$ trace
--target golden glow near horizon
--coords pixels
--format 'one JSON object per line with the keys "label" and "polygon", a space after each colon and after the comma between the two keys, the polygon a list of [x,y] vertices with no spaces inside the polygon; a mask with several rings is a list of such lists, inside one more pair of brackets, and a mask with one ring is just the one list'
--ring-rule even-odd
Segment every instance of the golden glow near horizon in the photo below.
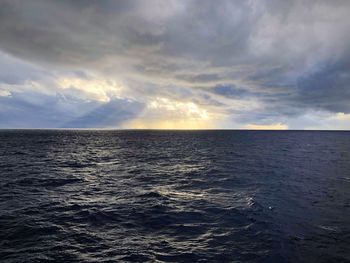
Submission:
{"label": "golden glow near horizon", "polygon": [[249,124],[245,126],[246,129],[261,130],[284,130],[288,129],[288,126],[284,124],[280,123],[277,123],[273,124],[263,125],[253,124]]}
{"label": "golden glow near horizon", "polygon": [[[118,127],[130,129],[211,129],[220,128],[220,122],[227,117],[224,113],[218,113],[210,107],[197,104],[195,102],[183,100],[159,97],[149,99],[146,103],[146,108],[135,118],[124,123]],[[58,79],[57,82],[62,89],[70,89],[74,93],[88,100],[95,100],[104,103],[108,103],[113,98],[129,99],[121,97],[124,87],[115,81],[103,78],[94,78],[90,76],[86,78],[72,77],[66,77]],[[283,123],[278,122],[269,124],[257,124],[253,123],[242,126],[233,124],[233,128],[241,128],[255,130],[285,130],[289,129],[288,125]],[[350,114],[340,112],[333,115],[331,119],[335,120],[342,123],[350,123]],[[251,102],[247,103],[244,101],[236,101],[235,107],[241,108],[246,107],[250,108],[259,106]],[[0,96],[10,96],[11,92],[4,90],[0,90]]]}
{"label": "golden glow near horizon", "polygon": [[149,103],[141,116],[125,125],[126,128],[139,129],[209,129],[215,127],[214,122],[213,113],[211,113],[206,109],[192,102],[179,101],[171,100],[167,98],[156,98]]}

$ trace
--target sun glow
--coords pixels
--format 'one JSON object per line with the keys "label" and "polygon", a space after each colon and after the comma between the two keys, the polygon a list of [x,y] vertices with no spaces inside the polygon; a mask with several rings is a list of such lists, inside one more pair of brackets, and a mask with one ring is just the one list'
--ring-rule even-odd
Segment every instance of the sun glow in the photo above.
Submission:
{"label": "sun glow", "polygon": [[171,100],[167,98],[157,98],[149,102],[143,114],[138,118],[126,124],[126,128],[141,129],[208,129],[214,127],[214,114],[194,103],[190,102]]}
{"label": "sun glow", "polygon": [[246,129],[261,130],[284,130],[288,129],[288,126],[285,124],[280,123],[277,123],[273,124],[263,125],[253,124],[249,124],[245,126]]}

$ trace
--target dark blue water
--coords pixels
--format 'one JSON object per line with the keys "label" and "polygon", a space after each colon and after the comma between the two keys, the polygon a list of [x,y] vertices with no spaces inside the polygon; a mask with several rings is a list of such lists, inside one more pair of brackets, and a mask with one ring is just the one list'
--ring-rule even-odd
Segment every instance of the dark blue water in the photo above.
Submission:
{"label": "dark blue water", "polygon": [[0,137],[0,262],[350,262],[350,132],[254,131],[46,131],[2,130]]}

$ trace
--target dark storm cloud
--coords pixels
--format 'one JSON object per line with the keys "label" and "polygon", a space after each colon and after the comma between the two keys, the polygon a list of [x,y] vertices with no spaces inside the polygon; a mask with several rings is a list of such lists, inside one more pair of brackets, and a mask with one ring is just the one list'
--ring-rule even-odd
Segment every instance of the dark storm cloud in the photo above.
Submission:
{"label": "dark storm cloud", "polygon": [[211,90],[216,94],[217,94],[230,98],[236,98],[252,95],[247,90],[237,87],[234,85],[219,85],[215,87]]}
{"label": "dark storm cloud", "polygon": [[[126,95],[139,99],[141,104],[153,96],[181,98],[187,97],[201,105],[211,104],[218,109],[234,115],[236,119],[282,119],[298,115],[307,110],[320,110],[350,113],[349,80],[350,37],[348,33],[350,1],[311,1],[291,0],[239,1],[213,0],[163,1],[159,0],[99,1],[4,0],[0,2],[0,50],[41,66],[48,69],[32,71],[24,67],[16,73],[0,73],[0,83],[14,85],[29,80],[46,80],[52,69],[80,72],[82,79],[88,70],[127,82]],[[95,116],[105,115],[104,110],[116,110],[120,116],[130,116],[123,110],[119,111],[109,104],[97,110],[88,112],[74,121],[87,123],[88,118],[93,124]],[[230,99],[259,100],[259,114],[253,109],[230,108]],[[0,62],[0,69],[6,68],[8,72],[8,62]]]}
{"label": "dark storm cloud", "polygon": [[323,108],[335,112],[350,112],[350,59],[343,59],[342,61],[330,62],[320,66],[320,68],[311,73],[307,74],[299,79],[297,84],[298,86],[297,100],[300,105],[309,105],[316,108]]}
{"label": "dark storm cloud", "polygon": [[197,75],[191,74],[185,74],[181,75],[177,75],[176,78],[182,80],[183,80],[194,83],[210,82],[217,81],[221,79],[219,75],[215,74],[201,74]]}
{"label": "dark storm cloud", "polygon": [[[85,62],[117,53],[121,56],[136,54],[139,48],[156,47],[162,45],[155,53],[160,56],[170,56],[190,58],[202,60],[210,59],[214,63],[226,62],[227,58],[239,57],[247,46],[247,40],[252,30],[251,24],[256,20],[249,5],[241,1],[222,1],[218,4],[212,1],[173,1],[173,5],[159,1],[42,1],[38,0],[16,1],[2,1],[0,15],[0,36],[2,40],[0,44],[2,48],[16,55],[20,55],[47,60],[58,60],[62,62]],[[157,10],[154,6],[160,6]]]}

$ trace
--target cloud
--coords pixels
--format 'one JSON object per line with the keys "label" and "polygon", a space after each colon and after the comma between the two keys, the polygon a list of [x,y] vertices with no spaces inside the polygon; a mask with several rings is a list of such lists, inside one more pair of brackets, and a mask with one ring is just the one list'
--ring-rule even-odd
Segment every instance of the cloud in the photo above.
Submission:
{"label": "cloud", "polygon": [[125,127],[129,128],[142,129],[207,129],[215,127],[215,121],[218,121],[219,116],[210,112],[206,109],[192,102],[176,101],[165,98],[156,98],[150,102],[141,114],[135,119],[125,123]]}
{"label": "cloud", "polygon": [[349,114],[340,113],[336,114],[336,119],[343,121],[350,121],[350,114]]}
{"label": "cloud", "polygon": [[70,90],[70,93],[77,93],[79,97],[85,96],[86,99],[90,98],[104,102],[109,102],[113,98],[119,97],[119,95],[123,87],[119,84],[112,80],[108,80],[95,78],[89,76],[89,78],[69,77],[65,77],[57,79],[57,84],[61,88],[66,90]]}
{"label": "cloud", "polygon": [[0,90],[0,97],[7,97],[11,96],[11,92],[10,92],[6,90]]}
{"label": "cloud", "polygon": [[[88,101],[79,99],[72,97],[67,97],[61,94],[57,94],[53,96],[36,93],[12,93],[11,96],[0,96],[0,128],[107,128],[105,127],[113,128],[120,127],[125,122],[136,117],[143,107],[140,103],[123,100],[113,99],[107,103],[103,103],[98,101]],[[36,99],[28,100],[27,97]]]}
{"label": "cloud", "polygon": [[[98,126],[129,127],[210,127],[237,128],[270,125],[293,128],[344,126],[331,117],[339,113],[350,114],[350,70],[349,1],[299,0],[278,1],[274,0],[251,1],[171,0],[167,1],[157,0],[103,1],[3,0],[0,5],[0,86],[2,103],[0,109],[3,113],[0,120],[2,126],[33,126],[60,125],[92,127]],[[209,120],[197,120],[188,115],[188,105],[193,105],[210,116]],[[55,104],[52,118],[43,111],[50,106],[44,106],[46,101]],[[68,99],[63,103],[62,97],[57,104],[57,93]],[[164,106],[151,108],[154,101]],[[6,113],[13,117],[10,122],[6,117]],[[321,124],[320,117],[330,125]],[[99,122],[103,115],[109,116]],[[168,107],[176,107],[173,112]]]}
{"label": "cloud", "polygon": [[316,109],[325,109],[334,112],[343,112],[350,113],[350,60],[346,58],[333,62],[329,62],[321,65],[312,72],[308,72],[299,78],[297,86],[298,90],[296,98],[296,102],[302,106],[308,105]]}
{"label": "cloud", "polygon": [[66,123],[65,123],[60,127],[65,128],[114,128],[119,127],[125,122],[135,118],[138,114],[144,107],[142,104],[135,102],[130,102],[123,100],[113,99],[115,100],[110,101],[107,103],[97,106],[90,111]]}

